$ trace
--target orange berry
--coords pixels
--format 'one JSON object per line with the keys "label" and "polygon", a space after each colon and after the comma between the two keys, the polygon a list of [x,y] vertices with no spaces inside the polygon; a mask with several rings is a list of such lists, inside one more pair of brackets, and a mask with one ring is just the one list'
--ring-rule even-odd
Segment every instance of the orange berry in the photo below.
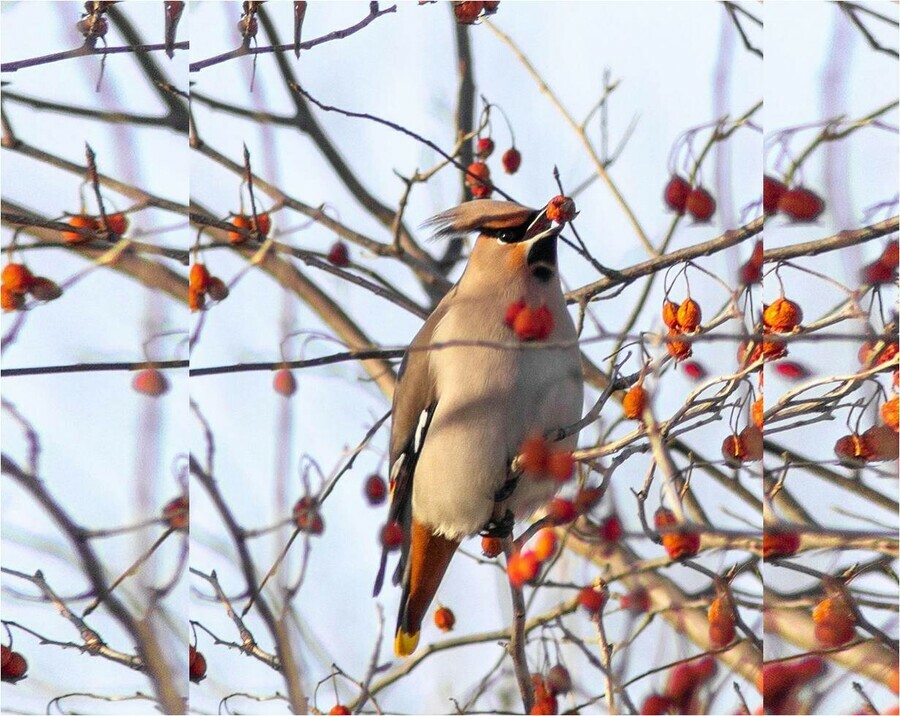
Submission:
{"label": "orange berry", "polygon": [[712,601],[708,610],[709,632],[710,641],[713,647],[723,647],[731,643],[735,637],[735,618],[733,609],[727,597],[721,596]]}
{"label": "orange berry", "polygon": [[495,558],[503,552],[502,542],[499,538],[493,537],[482,537],[481,543],[483,556],[487,558]]}
{"label": "orange berry", "polygon": [[196,263],[191,266],[189,274],[189,287],[192,289],[201,293],[205,293],[208,289],[210,277],[210,273],[204,263]]}
{"label": "orange berry", "polygon": [[664,200],[667,206],[676,213],[680,215],[685,213],[686,203],[691,190],[690,184],[683,178],[677,175],[673,175],[668,181],[664,190]]}
{"label": "orange berry", "polygon": [[329,714],[331,716],[347,716],[352,713],[348,707],[341,704],[337,704],[330,709]]}
{"label": "orange berry", "polygon": [[900,456],[900,446],[895,431],[888,425],[877,425],[869,428],[862,434],[861,438],[868,461],[877,462],[895,460]]}
{"label": "orange berry", "polygon": [[204,656],[191,645],[189,648],[189,677],[192,682],[199,683],[206,677],[207,667],[206,661]]}
{"label": "orange berry", "polygon": [[34,279],[33,273],[24,265],[17,263],[9,263],[2,269],[2,286],[15,293],[24,294],[28,291]]}
{"label": "orange berry", "polygon": [[533,475],[542,475],[547,473],[550,456],[550,449],[547,440],[539,435],[525,439],[520,447],[519,456],[519,463],[522,470]]}
{"label": "orange berry", "polygon": [[679,327],[677,316],[679,305],[669,299],[665,299],[662,308],[662,317],[666,326],[671,329],[678,329]]}
{"label": "orange berry", "polygon": [[576,493],[573,504],[578,514],[583,514],[591,510],[599,501],[603,495],[603,491],[599,488],[582,488]]}
{"label": "orange berry", "polygon": [[769,529],[764,530],[763,539],[763,555],[764,559],[772,559],[790,556],[796,553],[800,547],[801,539],[799,534],[795,532]]}
{"label": "orange berry", "polygon": [[478,1],[461,1],[454,4],[454,13],[458,24],[470,25],[475,23],[482,11],[484,6],[484,2]]}
{"label": "orange berry", "polygon": [[751,407],[751,419],[754,425],[761,430],[763,429],[764,421],[764,403],[763,396],[759,396],[753,403]]}
{"label": "orange berry", "polygon": [[467,168],[467,172],[464,180],[466,185],[471,188],[477,186],[489,183],[490,179],[490,170],[486,163],[481,161],[477,161],[471,163]]}
{"label": "orange berry", "polygon": [[516,316],[528,306],[524,300],[520,299],[521,300],[509,304],[506,310],[504,320],[506,327],[513,328]]}
{"label": "orange berry", "polygon": [[263,238],[269,234],[271,227],[271,219],[268,213],[261,213],[256,215],[256,227]]}
{"label": "orange berry", "polygon": [[557,699],[551,695],[542,698],[536,699],[529,713],[533,715],[543,715],[558,714],[558,706]]}
{"label": "orange berry", "polygon": [[764,309],[763,316],[763,320],[764,326],[775,332],[789,332],[802,323],[803,317],[803,311],[797,303],[783,297],[779,297]]}
{"label": "orange berry", "polygon": [[763,455],[763,435],[761,429],[753,425],[748,425],[743,429],[739,435],[742,450],[745,455],[745,461],[750,462],[756,462],[762,459]]}
{"label": "orange berry", "polygon": [[[84,214],[70,216],[67,222],[70,226],[80,229],[88,229],[94,231],[98,230],[99,226],[95,218]],[[62,238],[65,243],[75,244],[88,241],[92,238],[77,232],[62,232]]]}
{"label": "orange berry", "polygon": [[296,392],[297,386],[296,380],[291,370],[287,368],[282,368],[276,372],[273,381],[273,386],[276,392],[285,397],[290,397]]}
{"label": "orange berry", "polygon": [[853,613],[842,597],[827,597],[817,604],[812,613],[812,617],[815,624],[815,635],[817,640],[821,645],[829,648],[837,647],[852,641],[855,636],[855,618]]}
{"label": "orange berry", "polygon": [[11,291],[11,290],[4,285],[0,287],[0,305],[4,311],[12,311],[21,309],[25,303],[25,295]]}
{"label": "orange berry", "polygon": [[623,398],[622,405],[624,416],[629,419],[634,420],[642,420],[644,411],[646,407],[648,398],[646,391],[640,383],[638,383],[629,389]]}
{"label": "orange berry", "polygon": [[559,482],[564,482],[568,480],[573,476],[575,469],[575,461],[571,452],[565,451],[554,451],[549,454],[547,465],[547,473],[555,480]]}
{"label": "orange berry", "polygon": [[529,583],[534,580],[538,573],[540,563],[535,554],[530,551],[526,552],[511,554],[507,566],[507,571],[510,582],[517,588],[521,588],[524,584]]}
{"label": "orange berry", "polygon": [[205,305],[205,294],[192,287],[189,287],[189,307],[191,312],[195,312],[203,309]]}
{"label": "orange berry", "polygon": [[137,373],[134,377],[132,382],[132,386],[134,390],[142,394],[153,397],[158,397],[166,393],[170,387],[167,378],[158,370],[153,368],[147,368]]}
{"label": "orange berry", "polygon": [[898,416],[898,396],[895,396],[881,405],[880,412],[881,417],[885,424],[892,428],[896,433],[898,430],[898,421],[900,421],[900,416]]}
{"label": "orange berry", "polygon": [[884,344],[877,348],[877,343],[868,342],[862,345],[858,354],[859,362],[867,367],[874,365],[880,365],[892,361],[898,353],[898,344],[895,342]]}
{"label": "orange berry", "polygon": [[441,606],[434,614],[434,622],[438,629],[445,633],[453,630],[455,623],[455,615],[449,608]]}
{"label": "orange berry", "polygon": [[598,613],[604,606],[608,598],[608,591],[605,586],[598,590],[592,587],[585,587],[580,590],[578,597],[579,604],[587,611],[592,614]]}
{"label": "orange berry", "polygon": [[667,335],[666,344],[667,352],[677,361],[682,361],[692,355],[692,347],[690,342],[679,339],[680,331],[670,329]]}
{"label": "orange berry", "polygon": [[687,298],[678,308],[677,315],[677,320],[681,329],[686,332],[693,332],[699,328],[702,318],[702,312],[698,303],[691,298]]}
{"label": "orange berry", "polygon": [[762,339],[761,351],[765,360],[771,361],[778,360],[786,356],[788,352],[785,342],[767,335]]}
{"label": "orange berry", "polygon": [[179,496],[166,504],[162,514],[163,518],[171,528],[180,530],[188,528],[189,522],[189,499],[185,496]]}
{"label": "orange berry", "polygon": [[221,301],[228,297],[230,292],[228,287],[221,278],[215,276],[210,277],[207,291],[210,298],[215,301]]}
{"label": "orange berry", "polygon": [[547,515],[554,525],[559,525],[566,524],[574,520],[578,514],[574,505],[571,501],[561,498],[556,498],[550,502],[547,508]]}
{"label": "orange berry", "polygon": [[[246,215],[239,214],[232,217],[230,221],[232,225],[249,233],[252,229],[252,218]],[[230,244],[240,244],[247,240],[248,236],[244,233],[238,232],[229,232],[228,236]]]}
{"label": "orange berry", "polygon": [[661,506],[654,514],[654,524],[657,531],[661,533],[661,539],[663,546],[671,559],[675,560],[694,556],[699,552],[700,544],[700,535],[693,531],[679,529],[679,523],[673,512]]}
{"label": "orange berry", "polygon": [[731,467],[737,468],[741,466],[748,458],[745,447],[742,442],[738,434],[732,434],[725,438],[722,444],[721,452],[727,464]]}
{"label": "orange berry", "polygon": [[571,221],[575,217],[576,209],[574,201],[570,198],[565,196],[560,195],[553,198],[547,206],[545,215],[548,220],[561,224]]}
{"label": "orange berry", "polygon": [[493,140],[487,136],[483,138],[478,138],[476,145],[475,154],[482,160],[486,159],[493,153],[495,146]]}
{"label": "orange berry", "polygon": [[710,220],[716,208],[716,202],[710,193],[705,189],[701,187],[696,187],[689,192],[685,204],[686,211],[692,215],[697,222],[706,222]]}
{"label": "orange berry", "polygon": [[553,556],[555,554],[557,546],[557,537],[553,529],[543,529],[538,532],[535,540],[534,549],[534,553],[537,559],[542,562]]}
{"label": "orange berry", "polygon": [[553,315],[545,305],[535,309],[526,306],[515,315],[512,327],[518,338],[523,341],[544,340],[553,332]]}
{"label": "orange berry", "polygon": [[521,154],[514,146],[505,152],[502,157],[502,162],[505,172],[511,175],[517,172],[521,164]]}
{"label": "orange berry", "polygon": [[129,224],[128,216],[121,212],[106,215],[106,224],[109,231],[121,236],[127,231]]}
{"label": "orange berry", "polygon": [[846,466],[851,467],[861,467],[868,459],[868,448],[865,444],[860,435],[854,433],[839,438],[834,447],[834,451],[841,463]]}
{"label": "orange berry", "polygon": [[319,506],[314,497],[306,496],[299,499],[293,509],[293,519],[299,530],[313,535],[319,535],[323,533],[324,529],[324,522],[319,511]]}

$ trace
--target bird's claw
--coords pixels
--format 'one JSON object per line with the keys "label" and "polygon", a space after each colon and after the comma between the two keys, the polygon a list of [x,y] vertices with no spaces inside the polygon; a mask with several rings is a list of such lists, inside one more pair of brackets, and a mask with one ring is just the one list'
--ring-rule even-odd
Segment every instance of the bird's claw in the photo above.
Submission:
{"label": "bird's claw", "polygon": [[491,519],[480,532],[480,536],[503,539],[509,537],[512,533],[515,521],[514,516],[511,510],[507,510],[503,516],[497,520]]}

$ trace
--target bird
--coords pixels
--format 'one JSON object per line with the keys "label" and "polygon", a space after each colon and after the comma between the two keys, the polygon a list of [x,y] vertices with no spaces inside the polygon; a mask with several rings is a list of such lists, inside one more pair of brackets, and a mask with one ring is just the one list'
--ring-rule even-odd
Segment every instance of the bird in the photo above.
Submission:
{"label": "bird", "polygon": [[[560,482],[527,473],[514,479],[511,464],[524,440],[531,436],[575,425],[582,415],[583,379],[575,326],[567,310],[557,266],[557,243],[562,226],[547,219],[546,207],[540,211],[513,202],[482,199],[466,202],[427,221],[439,238],[479,233],[461,277],[434,309],[404,353],[393,399],[389,453],[391,502],[387,519],[402,526],[403,540],[392,583],[403,587],[393,645],[397,656],[410,656],[417,648],[422,622],[461,539],[476,535],[509,536],[516,519],[525,519],[550,501],[558,490]],[[521,301],[532,307],[546,306],[553,319],[545,347],[524,345],[507,322],[506,307]],[[373,595],[382,590],[389,548],[384,546]],[[577,431],[554,444],[554,449],[571,450],[576,446]]]}

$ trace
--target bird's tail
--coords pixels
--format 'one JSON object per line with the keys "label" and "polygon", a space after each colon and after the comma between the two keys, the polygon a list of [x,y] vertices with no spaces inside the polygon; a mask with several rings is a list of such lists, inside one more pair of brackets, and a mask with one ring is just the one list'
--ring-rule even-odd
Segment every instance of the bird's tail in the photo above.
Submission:
{"label": "bird's tail", "polygon": [[409,556],[402,580],[403,589],[398,616],[395,638],[394,648],[396,656],[409,656],[415,651],[424,617],[435,595],[459,542],[433,533],[431,529],[412,519]]}

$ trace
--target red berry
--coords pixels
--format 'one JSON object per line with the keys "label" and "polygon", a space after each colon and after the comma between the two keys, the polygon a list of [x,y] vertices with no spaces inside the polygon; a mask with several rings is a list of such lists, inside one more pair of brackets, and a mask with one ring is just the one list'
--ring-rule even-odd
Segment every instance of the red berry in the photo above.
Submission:
{"label": "red berry", "polygon": [[387,486],[383,478],[377,474],[372,474],[366,480],[364,488],[365,495],[371,506],[380,505],[385,501],[387,493]]}
{"label": "red berry", "polygon": [[204,656],[191,645],[189,648],[189,677],[192,682],[199,683],[206,677],[207,667],[206,661]]}
{"label": "red berry", "polygon": [[863,269],[862,274],[862,279],[866,284],[873,285],[892,283],[896,280],[896,268],[884,263],[880,259],[866,265]]}
{"label": "red berry", "polygon": [[315,498],[308,496],[304,496],[298,500],[293,509],[293,519],[299,530],[313,535],[320,535],[324,530],[324,522],[319,511],[319,506]]}
{"label": "red berry", "polygon": [[551,529],[543,529],[537,533],[534,545],[534,553],[539,562],[543,562],[555,554],[557,546],[557,538],[555,532]]}
{"label": "red berry", "polygon": [[783,183],[772,177],[765,175],[763,181],[763,210],[765,215],[770,215],[776,212],[779,200],[787,188]]}
{"label": "red berry", "polygon": [[545,214],[546,218],[553,222],[562,224],[571,221],[575,216],[576,210],[574,201],[570,198],[565,196],[560,195],[553,198],[546,207]]}
{"label": "red berry", "polygon": [[741,266],[740,273],[740,277],[742,285],[747,285],[761,282],[762,276],[762,270],[764,255],[763,242],[759,239],[755,245],[751,256],[749,260]]}
{"label": "red berry", "polygon": [[63,292],[62,288],[55,282],[47,277],[35,276],[32,281],[28,291],[37,300],[46,302],[59,298]]}
{"label": "red berry", "polygon": [[120,236],[125,234],[129,225],[129,221],[127,217],[124,213],[119,212],[106,216],[107,224],[107,228],[112,232]]}
{"label": "red berry", "polygon": [[341,241],[337,241],[331,247],[327,255],[327,260],[332,264],[338,267],[345,267],[349,266],[349,252],[346,244]]}
{"label": "red berry", "polygon": [[404,531],[402,526],[396,522],[388,522],[383,528],[381,534],[381,541],[383,546],[390,551],[401,547],[404,540]]}
{"label": "red berry", "polygon": [[653,693],[646,698],[640,708],[640,714],[645,715],[663,715],[671,713],[675,705],[672,699],[664,695]]}
{"label": "red berry", "polygon": [[692,215],[696,221],[701,222],[709,221],[715,211],[716,203],[711,194],[705,189],[701,187],[697,187],[692,189],[687,198],[685,205],[686,211]]}
{"label": "red berry", "polygon": [[554,695],[570,691],[572,687],[572,683],[570,675],[568,671],[564,666],[557,664],[550,669],[547,675],[546,682],[547,689]]}
{"label": "red berry", "polygon": [[2,681],[15,682],[25,677],[28,667],[27,660],[18,652],[10,650],[8,658],[2,665]]}
{"label": "red berry", "polygon": [[524,309],[528,307],[524,300],[520,299],[521,300],[509,304],[506,310],[504,319],[505,323],[509,328],[513,328],[516,316]]}
{"label": "red berry", "polygon": [[490,170],[486,163],[481,161],[477,161],[470,164],[467,168],[467,172],[465,176],[465,182],[467,186],[472,187],[480,184],[484,184],[490,182]]}
{"label": "red berry", "polygon": [[503,552],[502,542],[499,538],[493,537],[482,537],[482,554],[487,558],[494,558]]}
{"label": "red berry", "polygon": [[641,587],[636,590],[628,593],[619,597],[621,607],[635,613],[644,613],[650,610],[652,603],[648,592]]}
{"label": "red berry", "polygon": [[290,397],[296,392],[297,386],[296,380],[291,370],[287,368],[282,368],[276,372],[273,381],[274,390],[281,395],[285,397]]}
{"label": "red berry", "polygon": [[166,393],[169,389],[169,385],[168,381],[160,371],[153,368],[148,368],[137,373],[133,379],[132,384],[133,389],[138,392],[153,397],[158,397]]}
{"label": "red berry", "polygon": [[824,202],[815,192],[802,187],[796,187],[782,192],[777,205],[778,210],[797,222],[807,222],[812,221],[819,217],[825,208]]}
{"label": "red berry", "polygon": [[33,273],[24,265],[16,263],[9,263],[2,269],[2,285],[10,291],[14,293],[23,294],[29,291],[34,279]]}
{"label": "red berry", "polygon": [[532,582],[538,574],[539,570],[540,562],[534,552],[526,551],[527,552],[511,554],[507,566],[507,571],[510,582],[517,588],[521,588],[524,584]]}
{"label": "red berry", "polygon": [[186,529],[189,525],[189,499],[185,496],[180,496],[168,502],[163,509],[163,518],[172,529]]}
{"label": "red berry", "polygon": [[491,155],[495,148],[493,140],[487,137],[477,139],[476,150],[476,155],[482,159],[486,159]]}
{"label": "red berry", "polygon": [[580,590],[578,597],[579,604],[587,611],[592,614],[596,614],[602,609],[608,598],[608,593],[605,587],[599,591],[591,587],[585,587]]}
{"label": "red berry", "polygon": [[810,376],[810,372],[806,367],[799,363],[794,361],[781,361],[775,364],[775,371],[784,378],[790,380],[798,380],[806,378]]}
{"label": "red berry", "polygon": [[879,261],[882,264],[896,270],[900,264],[900,245],[897,240],[891,240],[885,247]]}
{"label": "red berry", "polygon": [[764,559],[774,559],[793,555],[798,551],[801,542],[800,535],[795,532],[765,529],[763,536],[763,555]]}
{"label": "red berry", "polygon": [[601,523],[599,531],[602,539],[607,542],[616,542],[620,540],[624,532],[620,519],[615,515],[610,515]]}
{"label": "red berry", "polygon": [[575,461],[571,452],[565,451],[554,451],[549,454],[547,464],[547,472],[550,477],[559,482],[563,482],[567,481],[573,476],[575,468]]}
{"label": "red berry", "polygon": [[268,235],[271,228],[271,219],[268,213],[261,213],[256,215],[256,226],[260,234],[264,237]]}
{"label": "red berry", "polygon": [[690,184],[683,178],[677,175],[673,175],[669,180],[665,187],[664,196],[665,203],[670,209],[679,214],[684,214],[686,207],[688,196],[691,191]]}
{"label": "red berry", "polygon": [[436,610],[434,617],[434,622],[438,629],[445,633],[453,630],[455,623],[455,615],[449,608],[441,606],[440,608]]}
{"label": "red berry", "polygon": [[591,488],[587,487],[579,490],[576,494],[574,500],[574,505],[575,509],[578,514],[584,514],[590,511],[599,501],[603,495],[603,490],[599,488]]}
{"label": "red berry", "polygon": [[505,172],[511,175],[517,172],[521,163],[521,154],[514,146],[505,152],[502,157],[502,162]]}
{"label": "red berry", "polygon": [[578,514],[574,505],[571,501],[561,498],[555,498],[549,505],[547,509],[547,515],[553,524],[558,525],[566,524],[574,520]]}
{"label": "red berry", "polygon": [[460,2],[456,2],[454,6],[454,11],[456,19],[458,23],[467,25],[474,24],[480,15],[484,6],[484,2],[478,1],[464,1]]}
{"label": "red berry", "polygon": [[2,667],[5,668],[10,660],[12,652],[10,648],[3,644],[0,648],[0,655],[2,655]]}
{"label": "red berry", "polygon": [[348,716],[352,713],[348,707],[341,704],[337,704],[330,709],[329,714],[331,716]]}
{"label": "red berry", "polygon": [[682,367],[687,377],[696,381],[701,380],[707,376],[708,374],[706,370],[699,362],[692,360],[683,362]]}

